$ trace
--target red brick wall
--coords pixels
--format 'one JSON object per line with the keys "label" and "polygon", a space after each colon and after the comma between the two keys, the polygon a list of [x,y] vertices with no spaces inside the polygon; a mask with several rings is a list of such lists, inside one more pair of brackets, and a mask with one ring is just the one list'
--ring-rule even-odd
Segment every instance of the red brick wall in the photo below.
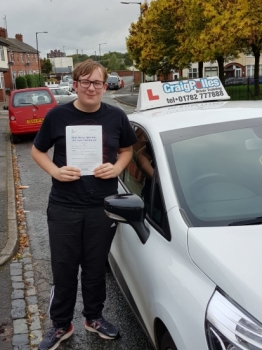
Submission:
{"label": "red brick wall", "polygon": [[133,71],[127,70],[116,70],[116,74],[117,72],[119,76],[122,77],[127,76],[131,76],[133,75]]}
{"label": "red brick wall", "polygon": [[5,90],[4,89],[0,89],[0,102],[5,102],[6,101],[6,97]]}
{"label": "red brick wall", "polygon": [[[25,65],[28,60],[27,54],[23,53],[23,61],[22,63],[21,57],[21,53],[18,53],[14,52],[14,64],[12,67],[12,72],[16,71],[16,76],[18,76],[18,72],[21,71],[25,71],[28,75],[30,70],[31,71],[38,70],[38,61],[35,61],[35,56],[34,54],[30,54],[29,58],[30,62],[29,66]],[[9,89],[12,89],[11,76],[11,72],[9,68],[8,72],[4,73],[5,87]],[[8,61],[11,61],[11,57],[9,55]]]}

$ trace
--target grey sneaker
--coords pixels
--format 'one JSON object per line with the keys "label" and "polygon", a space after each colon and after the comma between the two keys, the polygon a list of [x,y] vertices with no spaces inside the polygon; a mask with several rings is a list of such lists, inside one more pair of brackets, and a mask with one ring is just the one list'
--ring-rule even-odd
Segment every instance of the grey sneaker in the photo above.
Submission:
{"label": "grey sneaker", "polygon": [[74,327],[72,323],[70,323],[70,325],[66,327],[58,328],[52,326],[47,332],[44,336],[43,339],[38,346],[38,350],[53,350],[57,348],[62,341],[68,338],[72,335],[74,331]]}
{"label": "grey sneaker", "polygon": [[97,334],[102,338],[111,340],[114,339],[118,338],[120,335],[118,329],[113,325],[107,321],[102,317],[97,319],[85,320],[85,329],[91,332],[99,333]]}

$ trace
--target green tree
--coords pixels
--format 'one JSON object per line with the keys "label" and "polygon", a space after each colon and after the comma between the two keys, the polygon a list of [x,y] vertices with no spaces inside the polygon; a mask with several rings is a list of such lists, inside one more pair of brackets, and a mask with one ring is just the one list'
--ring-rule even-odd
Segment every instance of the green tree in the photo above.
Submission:
{"label": "green tree", "polygon": [[27,85],[27,81],[25,77],[26,76],[20,76],[16,77],[16,88],[19,89],[23,89],[28,87]]}
{"label": "green tree", "polygon": [[48,74],[52,73],[53,68],[50,59],[43,58],[45,59],[41,60],[41,71],[43,74],[50,75]]}
{"label": "green tree", "polygon": [[152,1],[149,8],[144,13],[142,17],[141,15],[136,23],[132,23],[129,30],[130,34],[126,41],[128,51],[131,57],[136,63],[136,67],[145,73],[150,75],[155,74],[163,74],[165,78],[166,78],[171,69],[174,69],[178,67],[179,59],[177,52],[178,42],[176,38],[176,30],[175,25],[177,18],[177,12],[174,8],[174,6],[178,6],[176,2],[170,2],[169,0],[160,0],[156,1]]}
{"label": "green tree", "polygon": [[255,79],[254,92],[255,97],[260,95],[259,75],[259,71],[260,55],[262,51],[262,2],[255,0],[236,0],[236,6],[238,10],[235,17],[232,22],[232,27],[234,27],[236,32],[235,34],[235,38],[242,50],[248,53],[253,53],[255,59],[254,76]]}
{"label": "green tree", "polygon": [[67,56],[68,57],[72,57],[73,59],[73,65],[77,65],[76,64],[84,61],[90,58],[88,55],[84,54],[73,54],[75,55]]}
{"label": "green tree", "polygon": [[115,53],[113,54],[112,54],[109,60],[108,65],[108,69],[111,71],[117,70],[119,67],[118,61]]}

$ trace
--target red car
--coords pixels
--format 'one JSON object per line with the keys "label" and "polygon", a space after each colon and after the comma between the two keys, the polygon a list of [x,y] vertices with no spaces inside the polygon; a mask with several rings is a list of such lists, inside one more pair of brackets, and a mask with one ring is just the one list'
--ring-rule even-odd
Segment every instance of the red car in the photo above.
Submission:
{"label": "red car", "polygon": [[57,103],[53,95],[47,87],[38,87],[36,88],[29,88],[18,90],[14,90],[11,94],[8,107],[9,113],[9,124],[12,137],[14,144],[20,141],[21,135],[25,134],[36,133],[40,128],[42,122],[47,112],[57,105]]}

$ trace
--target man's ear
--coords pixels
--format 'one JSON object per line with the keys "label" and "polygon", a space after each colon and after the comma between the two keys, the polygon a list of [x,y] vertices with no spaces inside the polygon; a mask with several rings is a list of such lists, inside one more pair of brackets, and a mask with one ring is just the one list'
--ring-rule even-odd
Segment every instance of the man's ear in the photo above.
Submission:
{"label": "man's ear", "polygon": [[75,92],[78,87],[78,82],[77,81],[73,81],[73,87],[75,90]]}

